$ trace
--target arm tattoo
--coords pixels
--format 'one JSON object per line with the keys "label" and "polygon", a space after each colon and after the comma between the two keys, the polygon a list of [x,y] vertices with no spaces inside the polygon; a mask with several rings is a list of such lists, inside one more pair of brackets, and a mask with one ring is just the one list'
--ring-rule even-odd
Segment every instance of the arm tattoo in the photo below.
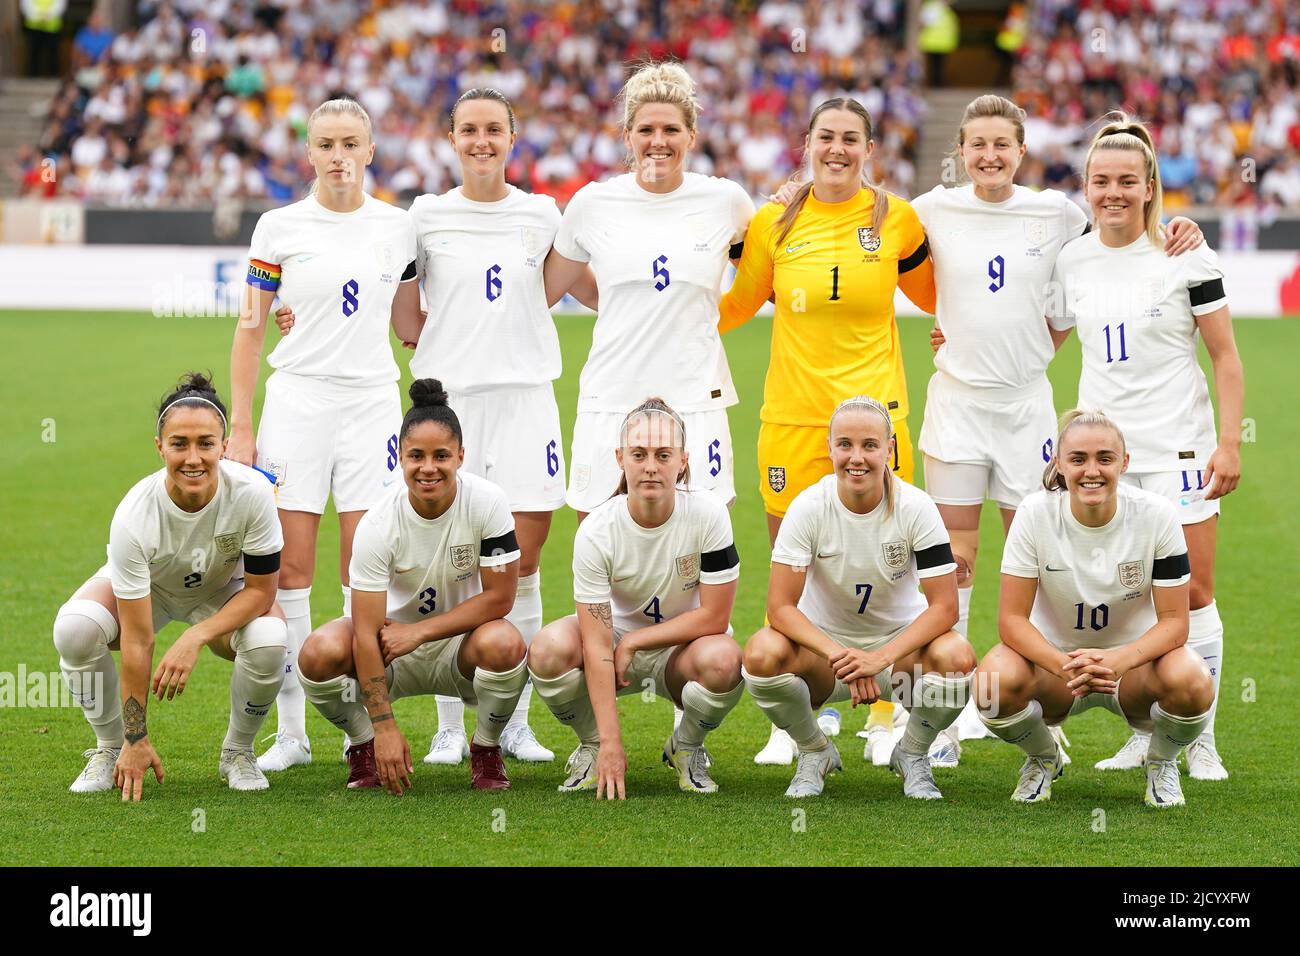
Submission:
{"label": "arm tattoo", "polygon": [[145,707],[133,697],[129,697],[125,703],[123,709],[125,739],[133,745],[148,736]]}
{"label": "arm tattoo", "polygon": [[364,706],[368,709],[374,706],[380,706],[388,702],[388,691],[385,678],[383,675],[367,680],[362,689]]}
{"label": "arm tattoo", "polygon": [[394,714],[390,711],[371,718],[372,724],[385,721],[394,720]]}
{"label": "arm tattoo", "polygon": [[588,610],[591,615],[596,621],[612,631],[613,629],[611,606],[608,602],[599,604],[589,605]]}

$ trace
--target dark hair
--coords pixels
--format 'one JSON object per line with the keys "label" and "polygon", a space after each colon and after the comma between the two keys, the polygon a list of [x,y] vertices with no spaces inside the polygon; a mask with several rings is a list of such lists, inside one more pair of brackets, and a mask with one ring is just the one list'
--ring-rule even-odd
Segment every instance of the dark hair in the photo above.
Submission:
{"label": "dark hair", "polygon": [[183,375],[175,388],[161,399],[158,409],[157,434],[161,435],[166,416],[175,405],[180,404],[186,407],[215,409],[219,414],[223,436],[226,429],[228,418],[226,407],[214,387],[210,373],[192,371]]}
{"label": "dark hair", "polygon": [[[832,97],[819,104],[811,114],[807,134],[811,136],[822,113],[831,110],[843,110],[855,114],[863,122],[865,137],[869,143],[873,137],[873,126],[869,111],[856,99],[844,97]],[[801,185],[795,196],[774,224],[779,231],[776,242],[778,246],[785,240],[813,188],[813,180],[810,175],[809,180]],[[862,173],[863,184],[873,191],[874,201],[871,232],[879,238],[889,207],[889,194],[880,186],[870,182],[868,164],[864,161]]]}
{"label": "dark hair", "polygon": [[457,109],[464,102],[472,100],[488,100],[495,101],[504,106],[508,115],[510,131],[513,135],[516,131],[516,119],[510,103],[506,97],[497,89],[486,87],[468,89],[457,99],[451,111],[451,127],[454,134],[455,127],[455,117]]}
{"label": "dark hair", "polygon": [[455,413],[447,404],[448,396],[439,379],[425,378],[413,381],[408,392],[413,406],[405,413],[399,434],[399,443],[405,440],[409,430],[419,424],[430,421],[444,425],[452,434],[458,443],[463,444],[461,425]]}

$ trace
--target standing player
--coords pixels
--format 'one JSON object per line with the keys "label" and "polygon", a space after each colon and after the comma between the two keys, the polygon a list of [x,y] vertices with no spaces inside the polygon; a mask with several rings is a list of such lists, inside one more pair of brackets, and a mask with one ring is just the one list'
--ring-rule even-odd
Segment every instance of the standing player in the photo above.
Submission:
{"label": "standing player", "polygon": [[815,720],[813,704],[850,699],[854,705],[894,696],[911,711],[903,737],[892,751],[889,766],[904,779],[904,794],[917,799],[940,799],[927,754],[937,734],[952,722],[964,706],[977,659],[965,637],[951,629],[957,618],[956,565],[935,504],[921,491],[893,475],[895,425],[884,403],[860,395],[842,402],[830,418],[828,449],[834,472],[800,493],[791,504],[774,543],[768,598],[768,624],[747,641],[744,658],[745,681],[764,715],[792,736],[800,754],[787,797],[819,796],[828,773],[841,769],[838,752]]}
{"label": "standing player", "polygon": [[[1084,161],[1085,191],[1098,229],[1065,247],[1056,264],[1053,326],[1061,330],[1078,327],[1083,356],[1079,404],[1104,408],[1124,430],[1133,460],[1125,480],[1176,502],[1191,561],[1189,647],[1203,656],[1213,675],[1216,699],[1222,669],[1223,628],[1214,599],[1215,547],[1220,498],[1236,489],[1239,479],[1244,380],[1216,254],[1204,245],[1175,260],[1163,255],[1162,202],[1159,170],[1148,130],[1122,115],[1099,130]],[[1228,776],[1216,749],[1212,710],[1203,734],[1187,750],[1188,773],[1196,779],[1221,780]],[[1141,731],[1113,758],[1098,765],[1107,770],[1140,766],[1148,747]],[[1211,360],[1220,404],[1218,439],[1207,381],[1197,359],[1197,338],[1203,339]]]}
{"label": "standing player", "polygon": [[1160,495],[1120,481],[1130,459],[1121,430],[1103,414],[1075,411],[1066,414],[1043,483],[1046,488],[1023,500],[1010,528],[1003,557],[999,620],[1000,641],[979,664],[976,687],[987,689],[994,709],[981,717],[996,736],[1020,747],[1027,754],[1012,800],[1031,803],[1050,800],[1052,781],[1063,772],[1062,754],[1048,727],[1092,707],[1102,706],[1148,732],[1146,804],[1162,808],[1184,804],[1176,761],[1179,750],[1197,738],[1210,721],[1215,687],[1203,660],[1187,648],[1189,555],[1174,507]]}
{"label": "standing player", "polygon": [[[159,784],[164,779],[163,763],[153,747],[145,721],[149,693],[168,701],[183,693],[203,647],[234,663],[230,687],[231,714],[219,761],[219,773],[233,790],[265,790],[269,785],[252,756],[254,739],[284,678],[285,624],[274,603],[282,544],[273,486],[253,469],[221,459],[226,446],[226,409],[206,376],[191,372],[160,402],[155,443],[165,467],[136,483],[115,511],[109,536],[108,561],[59,610],[52,631],[64,679],[98,738],[82,773],[69,788],[75,793],[121,789],[122,799],[141,800],[145,775],[151,767]],[[155,634],[173,620],[189,624],[153,669]],[[113,648],[122,651],[121,683],[111,654]]]}
{"label": "standing player", "polygon": [[[999,505],[1005,530],[1021,500],[1040,485],[1042,468],[1050,460],[1056,419],[1046,367],[1066,333],[1053,331],[1045,320],[1049,282],[1060,249],[1088,229],[1087,215],[1064,193],[1051,189],[1036,191],[1013,183],[1024,154],[1024,111],[1007,99],[990,93],[968,103],[957,132],[957,152],[970,183],[956,188],[938,186],[912,202],[929,238],[934,262],[938,346],[918,444],[924,457],[926,490],[936,502],[950,534],[958,567],[960,614],[957,629],[966,635],[978,547],[980,513],[986,497]],[[1167,255],[1175,255],[1201,244],[1200,230],[1187,218],[1172,221]],[[987,735],[971,706],[951,729],[969,737]],[[940,757],[943,765],[955,765],[961,749],[954,735]]]}
{"label": "standing player", "polygon": [[[289,638],[284,686],[277,701],[279,725],[274,744],[258,761],[264,771],[275,771],[310,762],[303,698],[295,673],[298,649],[310,630],[310,599],[320,518],[332,493],[340,524],[340,573],[344,591],[344,613],[348,614],[348,570],[353,534],[363,512],[398,476],[397,432],[401,411],[388,330],[396,299],[417,300],[414,229],[407,213],[364,193],[363,174],[374,153],[369,116],[358,103],[336,98],[319,106],[309,118],[307,152],[318,178],[311,194],[299,202],[266,212],[258,221],[250,248],[249,306],[234,335],[231,363],[233,401],[229,457],[246,464],[256,463],[279,478],[278,506],[286,544],[278,600],[286,616]],[[296,313],[299,328],[276,347],[267,361],[276,371],[268,380],[256,445],[253,440],[252,411],[267,312],[276,295]],[[413,341],[417,330],[398,328],[399,337]]]}
{"label": "standing player", "polygon": [[480,718],[470,745],[471,784],[474,789],[497,790],[509,788],[498,742],[526,680],[525,646],[516,628],[506,620],[517,588],[519,551],[505,494],[488,480],[460,472],[464,456],[461,426],[438,380],[419,379],[409,388],[413,404],[401,423],[399,443],[403,483],[366,512],[358,526],[351,560],[352,614],[319,627],[302,647],[300,679],[313,706],[348,735],[349,788],[383,787],[397,796],[410,786],[410,749],[395,720],[391,703],[402,697],[425,694],[455,695],[478,706]]}
{"label": "standing player", "polygon": [[[759,477],[771,541],[775,541],[781,520],[794,497],[833,471],[827,451],[827,421],[844,395],[867,394],[881,398],[894,425],[895,455],[890,468],[905,481],[912,481],[912,448],[907,426],[907,389],[893,302],[897,287],[927,313],[934,310],[934,281],[925,233],[910,204],[869,183],[869,161],[874,149],[870,114],[857,100],[832,97],[812,112],[804,145],[811,176],[785,203],[769,203],[755,214],[733,286],[722,299],[720,329],[725,332],[748,321],[770,297],[775,304],[770,362],[766,380],[758,444]],[[892,703],[872,707],[866,755],[883,739],[892,744]],[[789,763],[794,756],[792,743],[775,724],[768,744],[754,759],[760,763]]]}
{"label": "standing player", "polygon": [[573,284],[589,262],[599,288],[599,307],[591,350],[581,374],[567,500],[582,516],[607,499],[621,480],[615,457],[625,413],[650,392],[661,393],[685,421],[698,483],[729,504],[735,497],[731,441],[726,409],[738,401],[717,326],[720,283],[728,260],[738,258],[754,205],[734,182],[684,171],[695,142],[699,109],[692,80],[679,64],[663,63],[643,66],[628,81],[621,95],[624,107],[624,139],[635,171],[581,188],[567,206],[547,262],[547,284],[560,292]]}
{"label": "standing player", "polygon": [[623,475],[615,495],[592,511],[579,527],[574,544],[573,572],[576,614],[551,623],[537,635],[529,652],[529,667],[539,694],[559,720],[572,727],[580,743],[569,759],[561,792],[595,789],[597,798],[624,799],[627,761],[620,733],[615,696],[649,690],[681,707],[685,716],[663,746],[663,759],[677,774],[682,791],[716,792],[703,739],[718,726],[742,696],[741,651],[730,634],[730,620],[739,579],[739,562],[727,509],[711,492],[686,490],[690,480],[687,422],[659,398],[645,400],[624,418],[616,461]]}

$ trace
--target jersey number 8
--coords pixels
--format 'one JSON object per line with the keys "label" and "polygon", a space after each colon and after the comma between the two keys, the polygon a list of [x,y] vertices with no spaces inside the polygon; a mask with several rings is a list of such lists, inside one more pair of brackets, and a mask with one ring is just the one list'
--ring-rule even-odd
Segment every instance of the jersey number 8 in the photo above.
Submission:
{"label": "jersey number 8", "polygon": [[355,279],[350,279],[342,286],[342,312],[344,317],[349,317],[355,313],[359,307],[359,302],[358,298],[359,286]]}

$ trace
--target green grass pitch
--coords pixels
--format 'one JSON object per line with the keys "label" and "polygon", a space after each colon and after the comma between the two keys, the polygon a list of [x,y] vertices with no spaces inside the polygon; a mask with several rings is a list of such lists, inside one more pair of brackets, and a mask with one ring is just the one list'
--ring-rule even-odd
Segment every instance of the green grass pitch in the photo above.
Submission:
{"label": "green grass pitch", "polygon": [[[531,717],[541,739],[560,755],[555,765],[511,766],[514,790],[494,796],[469,791],[468,768],[433,768],[419,763],[437,721],[432,700],[404,700],[396,708],[417,760],[414,791],[399,800],[377,792],[344,792],[339,733],[308,708],[315,763],[274,777],[268,794],[234,794],[217,777],[217,750],[227,721],[229,664],[205,654],[182,702],[152,703],[150,725],[168,777],[162,786],[149,782],[143,804],[123,806],[115,793],[77,796],[66,792],[94,738],[76,709],[6,706],[0,713],[0,864],[415,864],[908,864],[1127,865],[1286,864],[1300,852],[1294,803],[1297,602],[1294,589],[1300,527],[1290,490],[1300,438],[1295,409],[1294,357],[1300,353],[1300,323],[1244,320],[1235,326],[1247,375],[1247,415],[1255,423],[1243,452],[1243,486],[1225,502],[1218,559],[1218,598],[1226,628],[1226,664],[1218,721],[1220,746],[1232,779],[1214,784],[1184,780],[1188,807],[1163,813],[1143,807],[1141,773],[1104,774],[1090,768],[1126,739],[1122,723],[1097,710],[1069,724],[1074,761],[1046,806],[1018,807],[1008,802],[1021,758],[1013,748],[991,740],[967,744],[960,769],[935,774],[946,799],[937,805],[904,799],[896,777],[861,760],[862,714],[847,712],[838,743],[847,771],[829,781],[824,798],[795,804],[781,796],[792,770],[750,762],[769,726],[747,697],[709,742],[722,792],[703,798],[680,793],[658,756],[672,719],[667,703],[628,698],[619,704],[630,761],[627,804],[596,804],[590,796],[564,797],[553,792],[573,740],[535,697]],[[232,321],[217,319],[160,319],[141,314],[2,312],[0,520],[0,672],[58,672],[50,628],[57,606],[101,563],[112,510],[133,481],[160,466],[151,442],[156,399],[187,368],[213,369],[226,394]],[[762,622],[768,551],[753,457],[771,321],[760,318],[725,338],[742,403],[730,411],[740,495],[732,515],[744,571],[733,625],[742,639]],[[971,622],[973,643],[981,654],[993,644],[1001,526],[988,506]],[[542,560],[546,620],[572,611],[569,564],[574,519],[560,511]],[[926,320],[900,320],[912,399],[911,434],[919,434],[930,363]],[[322,526],[312,617],[318,624],[338,614],[337,526],[330,514]],[[559,321],[567,367],[556,389],[569,436],[580,368],[590,340],[590,318]],[[1051,367],[1058,409],[1069,407],[1077,380],[1078,345],[1072,338]],[[172,624],[160,637],[160,652],[180,631]]]}

